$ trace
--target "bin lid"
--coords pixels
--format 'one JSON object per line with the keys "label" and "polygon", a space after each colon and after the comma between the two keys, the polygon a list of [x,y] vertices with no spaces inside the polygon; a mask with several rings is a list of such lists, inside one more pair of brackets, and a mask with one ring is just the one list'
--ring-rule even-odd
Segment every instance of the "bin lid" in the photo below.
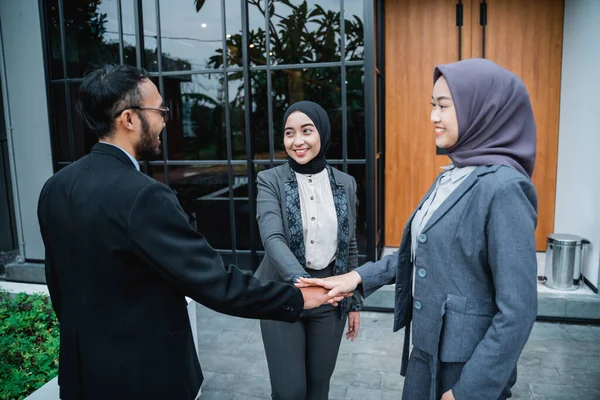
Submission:
{"label": "bin lid", "polygon": [[563,245],[574,246],[580,245],[589,241],[579,236],[568,234],[555,233],[548,235],[548,242],[550,243]]}

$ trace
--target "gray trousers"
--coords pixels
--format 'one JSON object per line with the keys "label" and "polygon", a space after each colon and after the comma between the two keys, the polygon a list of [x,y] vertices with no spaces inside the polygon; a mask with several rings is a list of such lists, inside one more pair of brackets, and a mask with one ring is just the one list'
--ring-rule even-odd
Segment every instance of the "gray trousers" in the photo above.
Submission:
{"label": "gray trousers", "polygon": [[[413,347],[409,360],[404,383],[402,400],[431,400],[432,371],[433,367],[433,357],[427,353],[415,347]],[[435,400],[439,400],[444,393],[452,388],[460,378],[464,363],[448,363],[440,362],[438,368],[436,391],[435,396]],[[516,369],[498,400],[503,400],[511,397],[511,388],[516,381]]]}
{"label": "gray trousers", "polygon": [[[315,309],[303,311],[299,321],[292,323],[274,321],[260,320],[261,331],[267,359],[273,399],[280,400],[327,400],[328,396],[331,377],[334,371],[346,319],[341,319],[339,309],[330,305],[325,305]],[[311,271],[312,277],[320,277],[331,276],[331,268],[321,271]]]}

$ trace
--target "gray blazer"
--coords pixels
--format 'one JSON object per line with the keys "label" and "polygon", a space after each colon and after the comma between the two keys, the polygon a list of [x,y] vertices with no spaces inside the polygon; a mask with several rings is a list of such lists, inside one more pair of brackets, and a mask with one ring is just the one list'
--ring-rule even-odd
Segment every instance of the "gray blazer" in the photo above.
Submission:
{"label": "gray blazer", "polygon": [[[295,175],[287,163],[261,172],[257,176],[258,193],[257,200],[257,218],[261,237],[265,251],[265,256],[254,275],[261,281],[277,280],[292,283],[299,277],[311,277],[305,268],[306,262],[298,185]],[[358,263],[358,252],[356,240],[356,182],[353,177],[327,165],[337,215],[338,227],[337,249],[333,275],[343,274],[356,268]],[[345,299],[339,305],[343,319],[349,311],[359,311],[362,307],[362,297],[356,292],[350,302]]]}
{"label": "gray blazer", "polygon": [[[362,278],[362,294],[366,297],[383,285],[396,283],[394,331],[406,326],[407,331],[404,349],[402,373],[405,373],[408,350],[409,324],[412,318],[412,344],[442,362],[465,363],[459,380],[452,390],[456,399],[498,399],[516,368],[518,358],[528,338],[537,314],[537,269],[535,239],[535,230],[537,222],[537,198],[534,186],[529,179],[510,167],[496,165],[478,167],[448,198],[432,216],[419,236],[415,259],[415,288],[412,294],[411,223],[414,213],[407,222],[399,250],[375,263],[368,263],[356,269]],[[434,184],[421,202],[420,206],[433,190]]]}

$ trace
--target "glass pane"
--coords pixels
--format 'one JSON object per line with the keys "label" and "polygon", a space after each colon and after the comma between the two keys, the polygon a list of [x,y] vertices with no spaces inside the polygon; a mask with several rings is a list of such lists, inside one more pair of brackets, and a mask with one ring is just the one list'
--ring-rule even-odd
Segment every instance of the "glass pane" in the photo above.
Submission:
{"label": "glass pane", "polygon": [[55,144],[56,151],[54,155],[57,162],[73,161],[70,154],[70,148],[69,135],[67,123],[67,100],[65,92],[65,85],[61,83],[50,85],[50,91],[52,112],[51,115],[52,137]]}
{"label": "glass pane", "polygon": [[[251,212],[251,205],[249,197],[249,192],[247,170],[247,165],[233,165],[232,168],[234,185],[233,186],[234,210],[235,218],[237,249],[246,250],[250,250],[251,245],[250,238],[250,227],[255,224],[255,213]],[[256,179],[252,179],[254,187],[254,195],[256,195]]]}
{"label": "glass pane", "polygon": [[252,90],[252,117],[251,115],[254,151],[253,158],[267,160],[270,156],[269,137],[268,128],[269,124],[268,113],[267,75],[265,71],[255,71],[250,73],[250,77]]}
{"label": "glass pane", "polygon": [[266,0],[248,0],[248,14],[249,26],[248,39],[251,65],[266,65],[266,43],[265,20]]}
{"label": "glass pane", "polygon": [[232,138],[232,159],[246,159],[246,146],[245,101],[245,92],[243,84],[243,72],[237,72],[228,74],[229,83],[228,81],[228,90],[230,109],[230,127]]}
{"label": "glass pane", "polygon": [[[348,173],[354,177],[357,183],[357,217],[356,234],[359,254],[366,254],[367,249],[366,230],[366,212],[367,208],[366,195],[366,170],[365,165],[362,164],[358,165],[348,165]],[[343,166],[336,166],[341,170]]]}
{"label": "glass pane", "polygon": [[228,65],[242,67],[243,65],[242,42],[242,12],[239,0],[225,0],[226,13],[225,11],[226,27],[227,49]]}
{"label": "glass pane", "polygon": [[72,119],[74,142],[75,156],[75,160],[80,158],[89,153],[92,147],[97,143],[97,139],[93,133],[88,128],[82,119],[76,114],[76,103],[78,96],[80,83],[70,84],[71,108],[73,116]]}
{"label": "glass pane", "polygon": [[[175,191],[182,207],[188,216],[191,225],[204,236],[214,249],[232,249],[229,204],[228,177],[226,165],[214,165],[210,166],[168,166],[169,186]],[[164,167],[160,165],[151,165],[149,173],[153,178],[166,183]]]}
{"label": "glass pane", "polygon": [[136,58],[136,45],[135,26],[136,14],[135,16],[134,0],[121,0],[122,24],[124,48],[124,64],[136,66],[137,61]]}
{"label": "glass pane", "polygon": [[164,77],[164,91],[163,96],[165,103],[171,110],[171,118],[167,123],[168,160],[228,160],[226,136],[223,88],[223,74],[198,74],[190,75]]}
{"label": "glass pane", "polygon": [[273,114],[275,158],[282,159],[288,159],[283,146],[282,121],[288,107],[293,103],[304,100],[312,101],[321,105],[328,113],[331,123],[331,136],[330,145],[326,155],[330,159],[342,159],[342,118],[341,110],[342,106],[340,85],[341,73],[339,68],[306,68],[298,70],[284,70],[272,71],[273,81]]}
{"label": "glass pane", "polygon": [[364,30],[363,26],[364,16],[364,7],[363,0],[344,0],[344,8],[346,52],[346,60],[362,60],[364,57]]}
{"label": "glass pane", "polygon": [[117,0],[106,0],[102,2],[83,2],[76,0],[63,0],[66,46],[67,72],[69,77],[81,77],[89,66],[93,64],[119,64],[119,57]]}
{"label": "glass pane", "polygon": [[156,9],[155,0],[142,0],[142,7],[143,27],[144,35],[143,39],[144,45],[144,50],[142,66],[149,72],[154,72],[158,71],[158,65],[157,56],[158,52],[157,43]]}
{"label": "glass pane", "polygon": [[348,126],[347,138],[348,136],[348,157],[351,159],[364,159],[366,154],[365,147],[365,124],[364,101],[364,75],[362,67],[348,67],[346,71],[347,122]]}
{"label": "glass pane", "polygon": [[[256,232],[257,250],[258,251],[264,251],[264,248],[260,234],[260,229],[259,231],[258,223],[255,218],[254,220]],[[270,167],[267,165],[255,165],[255,172],[257,175],[260,171],[264,171]],[[254,179],[255,191],[255,197],[258,195],[256,181],[256,179]]]}
{"label": "glass pane", "polygon": [[217,68],[222,65],[222,23],[221,0],[191,1],[172,1],[160,0],[161,30],[161,42],[163,57],[163,71],[195,70],[209,68]]}
{"label": "glass pane", "polygon": [[274,0],[270,9],[270,24],[271,64],[289,64],[315,62],[331,62],[340,60],[340,14],[339,1],[301,0]]}
{"label": "glass pane", "polygon": [[61,41],[60,32],[58,0],[47,0],[45,4],[46,30],[47,40],[49,41],[47,45],[50,71],[49,72],[51,79],[59,79],[64,78],[62,59]]}

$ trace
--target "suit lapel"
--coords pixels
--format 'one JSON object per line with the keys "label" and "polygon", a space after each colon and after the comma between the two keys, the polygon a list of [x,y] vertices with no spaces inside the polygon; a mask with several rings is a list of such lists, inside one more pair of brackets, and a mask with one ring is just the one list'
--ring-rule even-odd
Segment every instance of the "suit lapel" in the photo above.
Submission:
{"label": "suit lapel", "polygon": [[339,275],[347,272],[347,265],[349,246],[348,240],[350,235],[349,228],[349,219],[348,215],[349,211],[349,203],[345,188],[343,185],[338,185],[335,180],[332,169],[328,164],[327,168],[333,196],[337,219],[337,242],[336,257],[334,269],[334,275]]}
{"label": "suit lapel", "polygon": [[302,216],[298,188],[298,184],[294,173],[289,167],[290,177],[284,184],[285,198],[285,206],[286,210],[289,234],[289,247],[292,252],[300,264],[304,267],[306,263],[304,239],[303,233]]}
{"label": "suit lapel", "polygon": [[445,172],[441,172],[435,180],[433,185],[431,185],[428,191],[424,197],[420,201],[418,205],[414,210],[406,222],[401,241],[400,245],[399,252],[402,253],[410,243],[410,230],[412,221],[417,211],[422,207],[423,203],[427,200],[434,190],[441,176]]}
{"label": "suit lapel", "polygon": [[477,182],[480,176],[486,173],[486,171],[489,167],[483,166],[485,167],[477,167],[450,195],[446,200],[444,200],[437,210],[433,214],[425,226],[422,231],[424,233],[439,221]]}

